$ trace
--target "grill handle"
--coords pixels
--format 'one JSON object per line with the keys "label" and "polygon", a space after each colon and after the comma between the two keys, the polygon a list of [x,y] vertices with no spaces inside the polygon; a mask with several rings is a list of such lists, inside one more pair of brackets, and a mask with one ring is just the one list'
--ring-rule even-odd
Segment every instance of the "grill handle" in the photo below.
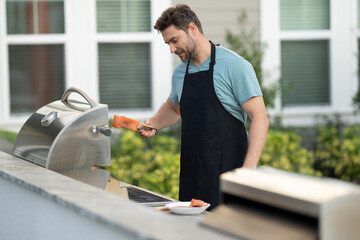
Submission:
{"label": "grill handle", "polygon": [[58,112],[56,111],[52,111],[42,118],[41,123],[43,127],[48,127],[52,122],[58,118]]}
{"label": "grill handle", "polygon": [[71,105],[68,100],[69,95],[74,92],[77,93],[83,97],[91,106],[91,107],[95,107],[98,106],[98,103],[86,92],[80,88],[78,87],[69,87],[64,93],[62,97],[61,101],[66,104]]}

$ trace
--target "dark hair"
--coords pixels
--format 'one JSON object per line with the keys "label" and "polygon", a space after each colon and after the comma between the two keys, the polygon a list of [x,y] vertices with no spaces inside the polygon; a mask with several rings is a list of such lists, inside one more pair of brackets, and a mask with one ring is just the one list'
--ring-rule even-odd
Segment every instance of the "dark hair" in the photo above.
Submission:
{"label": "dark hair", "polygon": [[203,32],[201,24],[199,20],[194,11],[192,11],[188,5],[184,4],[177,4],[175,7],[171,7],[165,10],[161,15],[156,22],[155,26],[154,24],[154,29],[159,30],[157,31],[161,32],[171,25],[173,25],[178,29],[182,30],[186,32],[188,31],[188,26],[190,22],[193,22],[197,27],[202,34],[203,34]]}

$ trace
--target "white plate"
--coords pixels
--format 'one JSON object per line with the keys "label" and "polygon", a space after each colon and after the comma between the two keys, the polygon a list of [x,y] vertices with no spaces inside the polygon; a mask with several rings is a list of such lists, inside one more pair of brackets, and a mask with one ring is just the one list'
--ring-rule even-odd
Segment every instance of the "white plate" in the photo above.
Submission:
{"label": "white plate", "polygon": [[207,205],[202,207],[195,207],[181,208],[181,206],[190,206],[191,202],[176,202],[174,203],[169,203],[165,205],[170,211],[176,214],[199,214],[205,211],[210,205],[208,202]]}

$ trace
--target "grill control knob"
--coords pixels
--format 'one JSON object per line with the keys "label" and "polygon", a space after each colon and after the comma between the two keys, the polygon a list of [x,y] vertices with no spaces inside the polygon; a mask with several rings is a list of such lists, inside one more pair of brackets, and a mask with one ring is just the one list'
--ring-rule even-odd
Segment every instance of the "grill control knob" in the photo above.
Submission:
{"label": "grill control knob", "polygon": [[99,127],[99,131],[106,136],[110,136],[112,132],[111,129],[108,128],[108,126],[103,126],[105,127]]}
{"label": "grill control knob", "polygon": [[96,133],[100,132],[106,136],[110,136],[112,132],[106,124],[105,126],[101,127],[93,126],[92,129],[92,133],[94,134],[98,134]]}

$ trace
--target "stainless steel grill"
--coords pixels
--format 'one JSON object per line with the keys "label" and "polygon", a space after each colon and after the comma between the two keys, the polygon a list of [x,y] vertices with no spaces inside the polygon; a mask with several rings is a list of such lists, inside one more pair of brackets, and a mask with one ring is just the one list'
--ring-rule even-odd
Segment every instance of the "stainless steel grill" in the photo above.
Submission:
{"label": "stainless steel grill", "polygon": [[[99,104],[93,99],[83,90],[77,87],[71,87],[65,91],[61,100],[55,101],[44,106],[31,115],[20,130],[14,145],[14,155],[49,169],[90,184],[104,189],[109,177],[109,171],[92,167],[99,165],[110,165],[110,139],[111,131],[108,127],[108,107],[104,104]],[[69,96],[74,93],[79,94],[86,102],[78,101],[69,99]]]}
{"label": "stainless steel grill", "polygon": [[228,172],[221,175],[221,191],[222,203],[209,215],[202,219],[201,224],[236,236],[242,239],[329,239],[333,240],[342,239],[358,239],[360,232],[358,225],[360,221],[360,186],[332,179],[324,179],[267,168],[248,169],[244,168]]}

